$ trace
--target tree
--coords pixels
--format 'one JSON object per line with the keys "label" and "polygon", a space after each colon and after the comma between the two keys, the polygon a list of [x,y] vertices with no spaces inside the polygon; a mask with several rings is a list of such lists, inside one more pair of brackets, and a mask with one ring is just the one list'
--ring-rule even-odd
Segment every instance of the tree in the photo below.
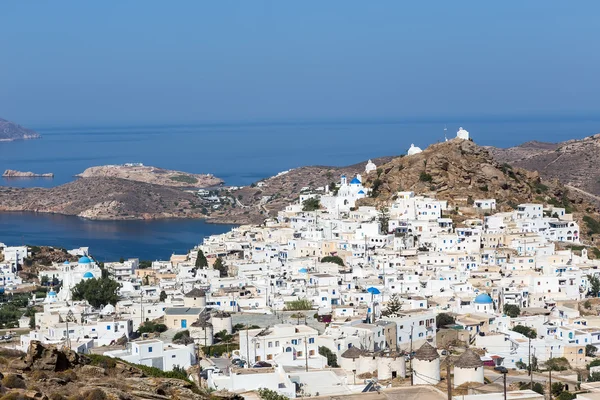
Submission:
{"label": "tree", "polygon": [[159,302],[163,302],[167,299],[167,295],[165,291],[164,290],[160,292]]}
{"label": "tree", "polygon": [[593,372],[588,378],[588,382],[599,382],[600,380],[600,372]]}
{"label": "tree", "polygon": [[381,207],[379,210],[378,220],[379,224],[380,232],[383,234],[388,234],[389,232],[389,220],[390,218],[389,213],[389,209],[386,207]]}
{"label": "tree", "polygon": [[398,314],[400,312],[401,308],[401,303],[399,298],[397,294],[395,292],[390,298],[388,301],[386,309],[383,311],[383,315],[386,316],[394,316]]}
{"label": "tree", "polygon": [[565,386],[563,383],[559,382],[554,382],[553,384],[552,382],[551,391],[552,395],[557,396],[564,391]]}
{"label": "tree", "polygon": [[436,315],[436,326],[439,328],[449,325],[451,325],[455,323],[455,318],[450,315],[446,313],[441,313]]}
{"label": "tree", "polygon": [[125,261],[126,260],[122,257],[120,257],[119,262],[119,263],[123,264]]}
{"label": "tree", "polygon": [[72,289],[72,294],[73,300],[86,300],[92,307],[97,308],[110,304],[115,305],[119,299],[117,291],[121,286],[119,283],[109,278],[90,278],[92,279],[83,280]]}
{"label": "tree", "polygon": [[599,359],[595,359],[590,363],[586,365],[586,368],[589,370],[591,367],[600,366],[600,357]]}
{"label": "tree", "polygon": [[42,286],[46,286],[48,285],[50,281],[48,277],[49,276],[43,275],[40,281],[40,282]]}
{"label": "tree", "polygon": [[228,330],[222,330],[213,335],[215,336],[214,337],[218,339],[220,342],[225,343],[231,342],[233,339],[233,335],[228,334],[227,331]]}
{"label": "tree", "polygon": [[537,337],[537,333],[535,329],[522,325],[516,325],[516,326],[512,328],[512,330],[525,336],[529,338],[534,339]]}
{"label": "tree", "polygon": [[587,344],[585,349],[585,353],[587,357],[595,357],[596,353],[598,349],[596,346],[589,344]]}
{"label": "tree", "polygon": [[320,209],[320,202],[318,198],[312,197],[307,199],[302,202],[303,207],[303,211],[307,211],[307,212],[311,211],[315,211],[319,209]]}
{"label": "tree", "polygon": [[198,268],[208,267],[208,261],[204,254],[202,250],[200,248],[197,253],[197,259],[196,257],[195,267]]}
{"label": "tree", "polygon": [[592,296],[597,297],[600,292],[600,280],[597,276],[588,275],[588,280],[590,284],[590,291],[589,291]]}
{"label": "tree", "polygon": [[515,318],[519,316],[521,311],[519,307],[519,306],[511,304],[505,304],[503,310],[506,315],[512,318]]}
{"label": "tree", "polygon": [[319,261],[322,263],[333,263],[337,264],[341,266],[344,266],[344,262],[341,257],[337,256],[325,256]]}
{"label": "tree", "polygon": [[337,368],[339,367],[337,363],[337,355],[331,351],[328,347],[324,346],[319,346],[318,349],[319,354],[327,358],[327,365],[332,368]]}
{"label": "tree", "polygon": [[218,257],[213,264],[213,269],[218,270],[220,274],[220,277],[224,277],[228,276],[228,268],[223,262],[222,258]]}
{"label": "tree", "polygon": [[563,392],[559,394],[556,398],[558,400],[572,400],[576,398],[576,395],[567,391],[563,391]]}
{"label": "tree", "polygon": [[547,370],[558,371],[562,371],[566,370],[570,368],[570,365],[568,361],[565,357],[554,357],[556,358],[551,358],[547,360],[545,364]]}

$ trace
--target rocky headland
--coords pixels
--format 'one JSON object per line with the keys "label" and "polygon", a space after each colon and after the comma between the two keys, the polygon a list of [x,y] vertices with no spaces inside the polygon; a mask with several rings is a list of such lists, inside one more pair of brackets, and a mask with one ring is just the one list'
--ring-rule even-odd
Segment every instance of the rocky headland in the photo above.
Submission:
{"label": "rocky headland", "polygon": [[0,118],[0,141],[8,141],[28,139],[35,139],[40,138],[40,135],[36,132],[30,129],[25,128],[22,126],[7,120]]}
{"label": "rocky headland", "polygon": [[35,178],[39,177],[50,178],[54,177],[53,173],[41,173],[26,172],[7,169],[2,175],[2,177],[11,178]]}
{"label": "rocky headland", "polygon": [[197,195],[175,188],[165,186],[109,177],[98,177],[96,178],[82,178],[66,184],[51,188],[22,188],[0,187],[0,211],[25,211],[74,215],[90,219],[101,220],[122,220],[176,218],[203,218],[201,208]]}
{"label": "rocky headland", "polygon": [[195,174],[136,164],[127,164],[123,165],[110,165],[91,167],[76,176],[86,178],[116,178],[159,185],[173,187],[201,188],[214,187],[223,184],[222,180],[210,174]]}

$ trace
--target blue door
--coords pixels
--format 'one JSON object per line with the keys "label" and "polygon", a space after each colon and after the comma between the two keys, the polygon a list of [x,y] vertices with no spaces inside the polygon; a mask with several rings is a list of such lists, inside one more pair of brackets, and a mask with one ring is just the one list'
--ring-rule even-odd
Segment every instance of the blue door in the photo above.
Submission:
{"label": "blue door", "polygon": [[181,328],[186,328],[187,326],[187,321],[186,319],[182,319],[181,322]]}

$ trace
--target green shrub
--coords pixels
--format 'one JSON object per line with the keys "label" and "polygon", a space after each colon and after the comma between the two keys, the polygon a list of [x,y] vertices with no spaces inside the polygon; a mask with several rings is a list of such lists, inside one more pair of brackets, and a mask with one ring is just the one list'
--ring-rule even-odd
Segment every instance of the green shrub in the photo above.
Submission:
{"label": "green shrub", "polygon": [[600,232],[600,222],[599,222],[593,218],[587,215],[583,216],[583,220],[586,224],[590,233],[593,234],[599,234]]}
{"label": "green shrub", "polygon": [[2,385],[8,388],[19,389],[24,389],[26,388],[26,384],[24,380],[20,377],[18,375],[12,374],[7,374],[2,380]]}
{"label": "green shrub", "polygon": [[156,333],[154,332],[160,333],[164,332],[168,330],[168,327],[164,324],[157,323],[153,321],[146,321],[138,328],[137,332],[141,334],[144,333]]}
{"label": "green shrub", "polygon": [[198,182],[197,178],[193,177],[194,176],[182,175],[178,175],[168,178],[173,181],[191,184],[194,184]]}
{"label": "green shrub", "polygon": [[321,263],[333,263],[337,264],[341,266],[345,266],[344,265],[343,259],[338,256],[326,256],[321,259]]}
{"label": "green shrub", "polygon": [[99,389],[100,388],[96,388],[86,393],[85,398],[87,400],[105,400],[108,398],[107,397],[103,390]]}
{"label": "green shrub", "polygon": [[288,302],[285,303],[285,309],[286,311],[290,311],[311,310],[313,307],[312,302],[305,298]]}
{"label": "green shrub", "polygon": [[425,182],[432,182],[433,180],[433,176],[425,172],[421,172],[419,178],[420,181]]}
{"label": "green shrub", "polygon": [[185,336],[185,337],[189,337],[190,335],[189,330],[184,330],[176,333],[173,337],[173,341],[181,339]]}

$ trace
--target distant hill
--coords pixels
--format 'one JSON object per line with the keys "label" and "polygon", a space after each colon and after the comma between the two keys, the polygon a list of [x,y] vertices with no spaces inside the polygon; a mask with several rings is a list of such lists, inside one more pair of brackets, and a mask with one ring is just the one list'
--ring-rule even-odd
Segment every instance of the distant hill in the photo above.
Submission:
{"label": "distant hill", "polygon": [[38,133],[34,131],[12,122],[0,118],[0,141],[8,141],[28,139],[36,139],[41,137]]}
{"label": "distant hill", "polygon": [[495,159],[499,162],[539,172],[544,179],[558,179],[566,185],[596,196],[600,195],[600,171],[597,167],[600,163],[600,133],[580,140],[571,140],[559,143],[528,142],[518,146],[509,148],[501,148],[489,147],[488,149]]}

